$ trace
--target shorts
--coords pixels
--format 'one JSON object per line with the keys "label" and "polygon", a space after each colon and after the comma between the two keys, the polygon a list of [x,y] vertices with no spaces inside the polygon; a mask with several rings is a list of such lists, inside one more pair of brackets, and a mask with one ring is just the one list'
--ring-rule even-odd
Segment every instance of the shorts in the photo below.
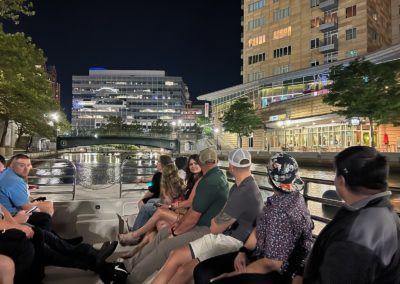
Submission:
{"label": "shorts", "polygon": [[196,240],[189,243],[189,247],[190,247],[193,259],[197,258],[200,262],[213,257],[224,254],[237,251],[243,246],[243,242],[232,237],[222,234],[208,234]]}

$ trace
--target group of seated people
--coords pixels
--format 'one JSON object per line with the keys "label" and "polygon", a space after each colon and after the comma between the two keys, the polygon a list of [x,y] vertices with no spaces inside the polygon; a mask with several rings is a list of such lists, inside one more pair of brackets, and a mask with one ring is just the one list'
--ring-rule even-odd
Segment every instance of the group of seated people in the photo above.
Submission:
{"label": "group of seated people", "polygon": [[32,166],[29,157],[24,154],[16,154],[5,164],[4,158],[0,156],[0,162],[3,166],[0,175],[0,278],[0,284],[21,283],[40,283],[44,277],[44,267],[49,266],[55,266],[76,268],[98,272],[102,271],[105,259],[113,253],[118,244],[117,242],[105,242],[99,251],[91,245],[82,242],[82,237],[70,239],[64,239],[52,230],[52,216],[54,212],[53,203],[42,198],[38,201],[30,198],[27,182],[27,178]]}
{"label": "group of seated people", "polygon": [[[312,232],[314,225],[301,192],[305,182],[299,177],[297,161],[286,153],[273,154],[267,166],[267,177],[274,192],[264,202],[258,186],[251,173],[252,160],[249,152],[243,149],[232,150],[228,156],[229,170],[235,181],[229,190],[225,173],[218,166],[217,152],[212,148],[208,148],[188,158],[185,179],[168,155],[160,156],[157,166],[158,171],[153,177],[152,184],[139,203],[139,212],[131,231],[117,236],[121,245],[137,245],[124,256],[124,262],[107,262],[106,258],[114,251],[116,244],[106,242],[99,252],[86,243],[70,244],[50,231],[40,229],[36,226],[26,226],[30,213],[9,214],[6,208],[2,207],[0,227],[6,235],[0,237],[0,257],[9,257],[15,263],[16,279],[21,271],[40,272],[47,265],[55,265],[93,270],[99,273],[103,283],[227,283],[400,283],[400,219],[391,206],[387,182],[388,174],[387,159],[373,148],[364,146],[356,146],[345,149],[336,156],[334,162],[336,174],[334,183],[338,194],[344,203],[332,220],[314,240]],[[1,244],[14,241],[12,232],[20,234],[18,250]],[[3,190],[3,172],[0,176],[0,204]],[[28,254],[20,261],[18,251]],[[6,171],[13,170],[21,178],[20,173],[11,166]],[[63,254],[64,260],[55,259],[57,254]],[[30,251],[38,252],[29,256]],[[17,204],[18,209],[24,204]],[[7,272],[5,267],[0,270]]]}

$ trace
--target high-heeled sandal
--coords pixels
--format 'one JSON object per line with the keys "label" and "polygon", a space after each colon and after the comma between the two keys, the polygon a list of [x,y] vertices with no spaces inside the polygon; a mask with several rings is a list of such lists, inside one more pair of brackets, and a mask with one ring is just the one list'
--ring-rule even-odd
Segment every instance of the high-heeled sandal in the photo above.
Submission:
{"label": "high-heeled sandal", "polygon": [[118,234],[118,238],[120,245],[124,246],[131,245],[136,245],[141,241],[141,237],[135,237],[134,238],[133,233],[129,232],[125,234]]}

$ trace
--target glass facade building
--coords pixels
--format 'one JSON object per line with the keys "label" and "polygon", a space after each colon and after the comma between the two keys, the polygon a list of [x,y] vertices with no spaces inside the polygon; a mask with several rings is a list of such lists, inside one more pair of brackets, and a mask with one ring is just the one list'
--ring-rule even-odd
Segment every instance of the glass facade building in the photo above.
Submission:
{"label": "glass facade building", "polygon": [[124,122],[128,125],[138,121],[145,128],[150,127],[151,123],[159,119],[171,123],[175,120],[181,119],[186,103],[189,99],[189,94],[188,89],[181,77],[176,77],[166,76],[165,71],[131,70],[115,70],[89,69],[89,76],[73,76],[72,81],[72,91],[73,95],[72,110],[72,125],[73,129],[78,129],[82,128],[91,129],[98,128],[107,123],[109,117],[121,117]]}

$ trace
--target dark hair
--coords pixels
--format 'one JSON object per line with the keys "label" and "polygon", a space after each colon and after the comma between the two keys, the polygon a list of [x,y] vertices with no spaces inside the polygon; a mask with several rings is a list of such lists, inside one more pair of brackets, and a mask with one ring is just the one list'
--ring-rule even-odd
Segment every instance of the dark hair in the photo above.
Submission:
{"label": "dark hair", "polygon": [[175,158],[175,164],[179,171],[180,170],[185,170],[187,166],[188,162],[188,158],[183,156],[182,156]]}
{"label": "dark hair", "polygon": [[187,189],[191,190],[198,179],[202,176],[202,172],[201,172],[198,174],[194,174],[190,171],[190,167],[189,167],[191,159],[192,160],[196,161],[197,164],[200,164],[199,157],[199,155],[198,154],[194,154],[190,156],[189,157],[187,161],[186,170]]}
{"label": "dark hair", "polygon": [[168,155],[160,155],[159,159],[159,163],[160,162],[162,166],[167,166],[165,165],[171,164],[173,163],[172,158]]}
{"label": "dark hair", "polygon": [[31,159],[26,154],[20,153],[18,154],[17,154],[13,156],[7,161],[6,166],[7,168],[11,166],[12,162],[19,159]]}
{"label": "dark hair", "polygon": [[1,155],[0,156],[0,163],[4,165],[5,167],[6,162],[5,158]]}
{"label": "dark hair", "polygon": [[371,195],[377,192],[375,191],[381,192],[386,191],[388,186],[387,181],[389,169],[386,157],[380,154],[375,148],[364,146],[354,146],[346,149],[339,153],[335,158],[336,176],[340,175],[344,177],[345,181],[349,188],[354,193]]}

